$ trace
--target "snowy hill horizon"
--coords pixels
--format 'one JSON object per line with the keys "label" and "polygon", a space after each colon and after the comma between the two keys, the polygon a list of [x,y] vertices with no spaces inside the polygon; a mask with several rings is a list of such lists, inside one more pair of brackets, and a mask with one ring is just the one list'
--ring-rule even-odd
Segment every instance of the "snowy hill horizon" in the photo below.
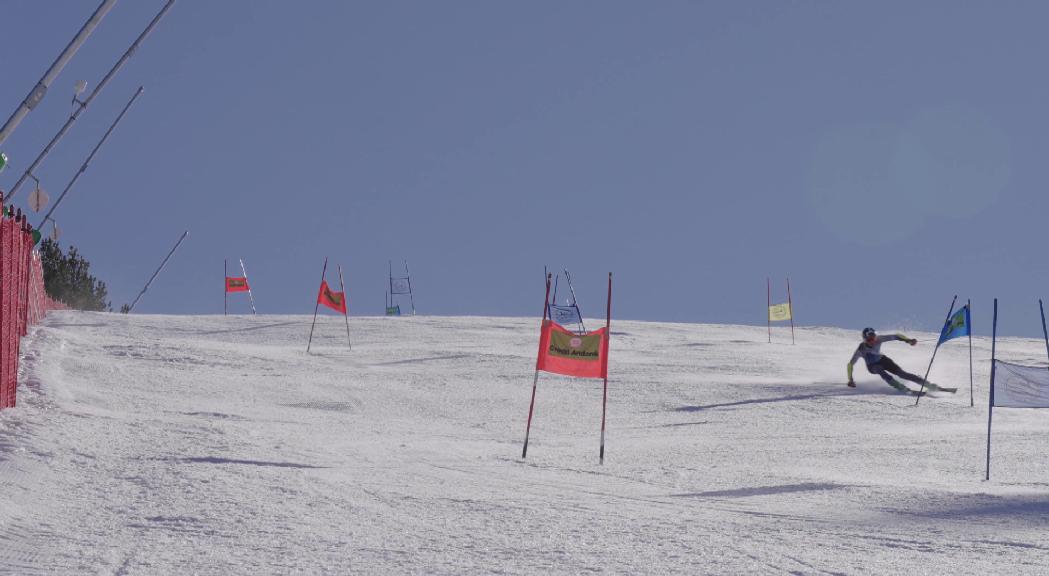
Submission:
{"label": "snowy hill horizon", "polygon": [[[1040,411],[996,409],[991,482],[984,481],[990,339],[974,338],[975,406],[969,407],[967,345],[954,341],[941,347],[931,380],[960,387],[958,394],[932,394],[918,406],[859,367],[856,390],[844,386],[845,365],[858,339],[853,330],[799,327],[796,345],[789,345],[789,328],[776,328],[769,346],[765,327],[612,321],[606,461],[597,464],[602,382],[541,374],[527,460],[520,458],[538,339],[538,318],[351,317],[353,351],[347,349],[342,317],[321,316],[310,355],[305,352],[310,316],[156,316],[56,311],[26,337],[18,407],[0,413],[0,479],[13,497],[3,500],[0,560],[17,573],[368,573],[884,573],[928,571],[958,574],[1041,573],[1049,550],[1042,537],[1049,514],[1049,458],[1043,449],[1049,430]],[[919,347],[888,343],[884,351],[907,369],[923,372],[935,335],[915,332]],[[1040,339],[999,338],[998,357],[1044,366],[1046,350]]]}

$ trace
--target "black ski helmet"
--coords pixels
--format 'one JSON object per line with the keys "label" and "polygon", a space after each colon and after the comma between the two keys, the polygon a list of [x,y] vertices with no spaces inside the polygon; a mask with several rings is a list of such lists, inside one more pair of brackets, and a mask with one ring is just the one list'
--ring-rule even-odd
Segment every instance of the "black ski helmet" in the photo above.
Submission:
{"label": "black ski helmet", "polygon": [[870,327],[867,327],[863,329],[862,334],[864,340],[866,340],[870,338],[871,337],[876,335],[876,333],[874,329]]}

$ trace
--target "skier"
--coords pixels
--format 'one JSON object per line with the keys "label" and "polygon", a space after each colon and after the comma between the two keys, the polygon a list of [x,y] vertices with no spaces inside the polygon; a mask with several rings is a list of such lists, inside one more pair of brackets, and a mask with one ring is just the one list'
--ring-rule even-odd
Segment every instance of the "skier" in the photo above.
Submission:
{"label": "skier", "polygon": [[918,384],[923,384],[931,390],[950,391],[925,381],[920,377],[902,370],[894,361],[880,352],[881,344],[892,341],[903,341],[914,347],[918,340],[909,338],[902,334],[879,336],[873,328],[867,327],[862,330],[863,341],[857,348],[847,366],[849,387],[856,387],[853,377],[853,366],[858,359],[862,357],[865,361],[868,371],[873,374],[877,374],[891,386],[899,391],[914,394],[919,393],[908,388],[903,384],[892,377],[893,375]]}

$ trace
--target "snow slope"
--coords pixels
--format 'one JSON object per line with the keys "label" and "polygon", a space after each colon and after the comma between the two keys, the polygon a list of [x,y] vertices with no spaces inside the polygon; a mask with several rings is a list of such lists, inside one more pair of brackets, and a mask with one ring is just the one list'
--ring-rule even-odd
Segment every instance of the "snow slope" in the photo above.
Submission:
{"label": "snow slope", "polygon": [[[528,460],[520,459],[538,336],[538,319],[480,318],[351,318],[354,348],[348,352],[341,317],[322,318],[311,355],[305,353],[309,316],[136,316],[66,312],[53,314],[26,339],[18,408],[0,412],[0,573],[140,574],[555,573],[1045,574],[1049,552],[1049,411],[996,409],[992,481],[983,483],[989,341],[976,339],[976,407],[969,406],[966,342],[959,339],[941,349],[932,379],[965,391],[922,400],[919,407],[858,367],[859,389],[843,386],[845,364],[859,338],[851,330],[799,328],[795,347],[783,330],[767,345],[764,327],[617,322],[613,324],[606,463],[598,465],[601,383],[541,375]],[[911,371],[923,372],[934,337],[918,333],[918,348],[888,343],[884,351]],[[1002,359],[1044,364],[1045,346],[1038,340],[1007,339],[998,343]]]}

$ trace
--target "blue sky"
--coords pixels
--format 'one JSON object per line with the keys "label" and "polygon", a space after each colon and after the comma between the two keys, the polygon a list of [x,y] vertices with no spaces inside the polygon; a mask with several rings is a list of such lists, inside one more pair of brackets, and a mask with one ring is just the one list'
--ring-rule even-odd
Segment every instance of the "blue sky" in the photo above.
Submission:
{"label": "blue sky", "polygon": [[[954,294],[973,299],[977,333],[989,333],[991,297],[1001,298],[1003,332],[1038,335],[1037,298],[1049,296],[1042,229],[1049,202],[1043,188],[1049,180],[1049,82],[1041,72],[1049,41],[1042,28],[1049,11],[1043,3],[878,2],[306,2],[181,0],[36,174],[55,198],[138,85],[146,90],[56,215],[66,244],[76,244],[109,287],[114,307],[130,301],[184,229],[191,236],[138,306],[143,313],[222,313],[221,259],[244,258],[262,313],[310,313],[324,256],[344,266],[353,314],[381,314],[387,259],[410,261],[419,312],[429,314],[538,315],[543,265],[570,268],[586,315],[601,316],[607,270],[615,273],[614,316],[631,319],[764,324],[765,277],[790,277],[800,324],[935,329]],[[7,189],[65,119],[76,79],[97,83],[164,2],[124,0],[117,5],[2,149],[12,158],[0,184]],[[5,2],[0,43],[0,112],[6,119],[99,2],[49,2]]]}

